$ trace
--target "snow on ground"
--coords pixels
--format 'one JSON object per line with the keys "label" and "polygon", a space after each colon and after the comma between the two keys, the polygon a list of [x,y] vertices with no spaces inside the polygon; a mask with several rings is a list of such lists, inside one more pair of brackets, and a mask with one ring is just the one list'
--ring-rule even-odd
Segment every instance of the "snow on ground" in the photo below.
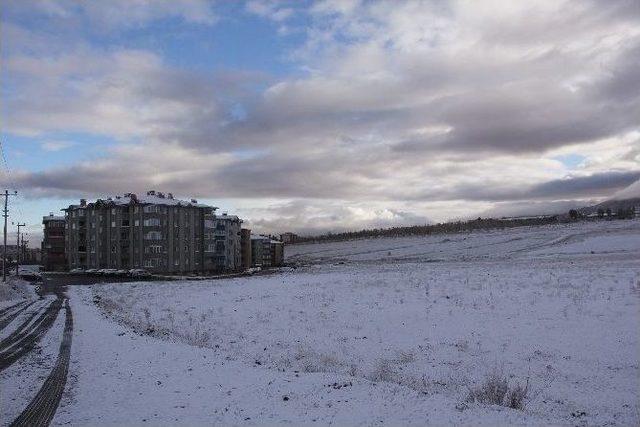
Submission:
{"label": "snow on ground", "polygon": [[5,283],[0,282],[0,309],[13,305],[20,301],[34,299],[38,298],[34,286],[30,285],[27,281],[21,279],[15,276],[7,276],[7,282]]}
{"label": "snow on ground", "polygon": [[425,395],[390,381],[374,383],[366,379],[332,372],[297,372],[293,370],[280,371],[240,360],[230,360],[210,348],[189,346],[134,333],[128,328],[105,321],[96,307],[91,304],[90,290],[86,288],[70,289],[73,306],[75,327],[71,370],[73,383],[54,419],[54,424],[89,425],[207,425],[215,424],[324,425],[332,423],[339,425],[373,424],[392,420],[396,423],[412,425],[459,423],[494,424],[497,413],[503,422],[518,423],[533,419],[540,423],[541,419],[503,408],[482,408],[466,411],[455,408],[457,403],[437,394]]}
{"label": "snow on ground", "polygon": [[[0,373],[0,388],[2,392],[2,399],[0,399],[0,419],[3,425],[7,425],[21,413],[42,386],[55,363],[58,352],[65,319],[64,311],[61,313],[36,347],[21,359]],[[3,336],[7,331],[11,332],[31,314],[38,311],[38,309],[48,305],[53,301],[53,297],[47,297],[33,306],[22,314],[3,331]]]}
{"label": "snow on ground", "polygon": [[[299,266],[295,271],[265,276],[199,282],[119,283],[72,289],[71,299],[77,320],[72,361],[76,391],[55,422],[92,423],[139,423],[138,416],[155,424],[256,423],[388,424],[513,423],[611,424],[636,425],[640,422],[640,340],[637,327],[640,322],[640,221],[615,221],[459,234],[288,246],[288,259]],[[466,401],[470,391],[480,386],[492,375],[507,378],[509,389],[529,384],[523,410]],[[103,320],[105,315],[121,325]]]}

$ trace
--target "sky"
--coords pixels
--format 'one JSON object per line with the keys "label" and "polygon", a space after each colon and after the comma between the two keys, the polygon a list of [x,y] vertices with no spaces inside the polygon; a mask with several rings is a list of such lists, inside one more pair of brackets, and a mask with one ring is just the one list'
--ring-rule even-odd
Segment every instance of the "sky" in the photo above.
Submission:
{"label": "sky", "polygon": [[640,197],[640,3],[636,0],[445,1],[288,1],[122,0],[77,2],[73,0],[4,0],[1,7],[0,135],[6,162],[0,176],[2,187],[20,192],[10,199],[10,221],[26,221],[32,247],[40,242],[42,216],[85,198],[106,197],[127,192],[164,191],[185,199],[196,198],[242,217],[253,231],[312,233],[427,223],[475,217],[553,213],[615,197]]}

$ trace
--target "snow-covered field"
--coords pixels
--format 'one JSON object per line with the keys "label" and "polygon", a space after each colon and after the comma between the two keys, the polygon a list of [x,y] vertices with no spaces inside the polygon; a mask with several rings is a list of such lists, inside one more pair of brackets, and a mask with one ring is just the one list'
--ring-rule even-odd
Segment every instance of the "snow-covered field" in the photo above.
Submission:
{"label": "snow-covered field", "polygon": [[[205,282],[176,282],[97,285],[73,289],[71,300],[76,308],[80,299],[86,303],[85,312],[94,303],[103,315],[146,336],[132,335],[120,342],[145,342],[139,354],[157,369],[165,369],[157,359],[167,357],[179,364],[188,355],[197,385],[176,411],[156,410],[155,423],[305,423],[368,424],[533,423],[638,425],[640,421],[640,224],[639,220],[590,223],[423,237],[374,239],[287,247],[287,260],[298,268],[272,275]],[[527,389],[522,410],[468,400],[471,391],[480,390],[489,378],[507,379],[509,396],[518,385]],[[92,419],[80,391],[76,401],[67,404],[61,420],[109,423],[108,418]],[[165,407],[172,395],[150,399],[124,392],[111,397],[128,407]],[[71,355],[79,390],[91,380],[91,370],[101,363],[96,352],[94,362]],[[117,390],[139,390],[142,374],[132,367],[130,383],[125,378]],[[183,388],[185,379],[172,366],[163,381]],[[128,372],[126,365],[118,367],[120,374]],[[124,360],[136,357],[133,350]]]}

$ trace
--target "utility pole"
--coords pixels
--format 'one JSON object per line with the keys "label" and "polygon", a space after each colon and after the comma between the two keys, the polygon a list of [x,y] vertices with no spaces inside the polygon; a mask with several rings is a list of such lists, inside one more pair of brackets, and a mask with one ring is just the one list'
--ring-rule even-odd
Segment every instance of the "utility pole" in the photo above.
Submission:
{"label": "utility pole", "polygon": [[17,191],[10,193],[6,188],[4,194],[0,194],[0,197],[4,196],[4,207],[3,211],[4,223],[4,227],[3,242],[4,240],[3,249],[3,260],[2,264],[3,270],[2,277],[3,277],[2,281],[6,283],[6,276],[7,246],[7,229],[8,207],[8,200],[9,196],[13,196],[17,195]]}
{"label": "utility pole", "polygon": [[21,251],[22,259],[26,259],[26,243],[28,243],[29,242],[25,242],[24,237],[25,233],[23,232],[21,236],[22,243],[21,241]]}
{"label": "utility pole", "polygon": [[17,251],[16,264],[16,276],[20,275],[19,274],[20,255],[21,251],[20,240],[20,228],[26,225],[27,224],[23,223],[22,224],[18,222],[16,225],[18,230],[17,233],[17,242],[16,247]]}

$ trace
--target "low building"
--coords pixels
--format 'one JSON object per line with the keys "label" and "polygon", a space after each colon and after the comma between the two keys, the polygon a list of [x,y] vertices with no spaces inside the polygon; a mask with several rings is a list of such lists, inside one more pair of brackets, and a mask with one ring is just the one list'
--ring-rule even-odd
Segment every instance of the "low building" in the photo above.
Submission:
{"label": "low building", "polygon": [[144,197],[131,193],[88,203],[83,198],[78,205],[72,205],[66,208],[66,240],[67,260],[69,268],[109,268],[122,269],[143,268],[151,272],[177,274],[206,273],[240,269],[240,219],[226,215],[217,218],[214,211],[218,208],[199,203],[196,199],[178,200],[170,193],[148,191]]}
{"label": "low building", "polygon": [[43,217],[43,225],[44,231],[43,240],[41,246],[41,252],[42,264],[45,271],[64,271],[67,267],[65,252],[65,216],[54,216],[52,212],[49,216]]}

